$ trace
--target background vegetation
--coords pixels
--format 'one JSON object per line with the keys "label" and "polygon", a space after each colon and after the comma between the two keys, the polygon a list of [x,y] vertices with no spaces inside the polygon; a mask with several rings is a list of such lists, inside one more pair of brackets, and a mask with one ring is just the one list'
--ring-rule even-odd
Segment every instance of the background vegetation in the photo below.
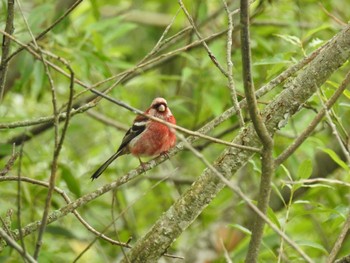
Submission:
{"label": "background vegetation", "polygon": [[[194,33],[186,16],[176,1],[130,1],[84,0],[61,21],[37,42],[41,49],[67,61],[79,83],[74,84],[73,109],[81,109],[71,117],[58,161],[55,184],[73,200],[86,195],[126,174],[138,166],[138,159],[131,156],[120,157],[98,180],[91,182],[90,177],[94,170],[116,150],[127,128],[132,124],[135,114],[106,99],[96,100],[96,95],[86,88],[93,87],[100,92],[113,86],[107,95],[143,111],[154,98],[160,96],[166,98],[179,126],[195,131],[233,105],[227,79],[214,64]],[[48,190],[37,182],[48,182],[52,172],[55,138],[52,85],[58,110],[64,112],[69,99],[70,73],[65,64],[43,52],[44,57],[66,72],[67,76],[50,68],[48,77],[44,64],[25,49],[10,61],[0,107],[0,172],[0,215],[3,229],[18,229],[42,218]],[[334,124],[345,146],[349,146],[350,92],[347,88],[330,112],[331,120],[324,118],[307,140],[275,172],[268,216],[277,227],[288,235],[314,262],[325,262],[349,216],[349,191],[350,169],[335,135],[330,126]],[[321,46],[347,25],[350,15],[350,2],[338,0],[326,1],[255,1],[251,7],[251,39],[253,80],[257,89],[262,86]],[[166,161],[127,183],[79,207],[78,211],[91,227],[117,241],[134,243],[144,235],[157,220],[191,185],[206,167],[190,150],[182,150]],[[226,186],[166,252],[183,258],[161,257],[160,262],[242,262],[246,257],[250,236],[253,214],[244,201]],[[39,262],[106,262],[119,261],[129,249],[114,245],[90,232],[71,212],[47,226],[39,256]],[[77,1],[15,1],[13,36],[22,43],[27,43],[51,25]],[[209,37],[207,43],[220,64],[226,69],[226,54],[228,18],[222,1],[183,1],[203,37]],[[317,93],[307,103],[274,137],[274,156],[276,157],[288,147],[308,125],[323,106]],[[295,250],[281,240],[281,236],[266,226],[258,262],[305,262]],[[257,200],[261,171],[260,156],[256,153],[231,179],[249,199]],[[239,15],[233,15],[234,25],[232,44],[233,77],[240,101],[243,95],[242,70],[239,29]],[[233,116],[208,133],[212,136],[231,142],[239,130],[238,116]],[[322,99],[328,99],[344,79],[349,67],[346,63],[321,86]],[[210,162],[214,161],[227,146],[200,139],[193,144]],[[17,262],[23,257],[11,247],[1,242],[0,262]],[[33,256],[39,232],[35,231],[18,242]],[[258,100],[261,109],[283,90],[285,84],[281,84]],[[50,212],[65,206],[66,202],[60,194],[53,193]],[[0,30],[5,30],[8,2],[3,0],[0,3]],[[347,235],[336,258],[342,258],[350,253],[350,241]],[[31,183],[9,179],[17,176],[34,179]],[[239,7],[239,1],[227,1],[232,12]],[[10,54],[19,48],[18,44],[11,42]],[[153,49],[162,36],[161,46],[152,53]],[[249,123],[249,113],[243,109],[244,119]],[[57,132],[62,135],[63,121]]]}

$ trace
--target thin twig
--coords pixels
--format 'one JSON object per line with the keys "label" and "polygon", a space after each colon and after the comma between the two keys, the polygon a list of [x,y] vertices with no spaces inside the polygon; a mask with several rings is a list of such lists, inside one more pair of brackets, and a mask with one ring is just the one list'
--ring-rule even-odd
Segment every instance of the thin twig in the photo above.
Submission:
{"label": "thin twig", "polygon": [[40,48],[37,43],[22,10],[21,5],[19,0],[17,0],[17,4],[28,31],[32,39],[35,48],[39,54],[41,59],[43,63],[45,73],[48,79],[52,94],[52,99],[54,119],[54,147],[55,147],[53,155],[53,159],[51,167],[51,173],[49,181],[49,190],[46,198],[44,210],[41,223],[39,229],[33,257],[37,260],[38,259],[40,250],[42,246],[42,242],[43,236],[46,226],[47,219],[49,211],[51,204],[51,200],[54,189],[57,168],[58,166],[58,155],[56,150],[58,145],[59,135],[58,131],[59,127],[59,116],[57,104],[56,93],[53,81],[47,63],[46,63]]}
{"label": "thin twig", "polygon": [[324,102],[321,94],[318,88],[317,90],[317,94],[320,100],[322,106],[325,111],[325,115],[331,128],[333,134],[338,142],[339,145],[345,157],[347,164],[349,167],[350,169],[350,156],[349,152],[346,148],[336,127],[328,111],[328,109]]}
{"label": "thin twig", "polygon": [[[290,192],[289,201],[288,199],[288,204],[285,204],[286,208],[286,214],[285,216],[283,225],[281,227],[281,231],[284,233],[286,233],[287,224],[289,221],[292,204],[294,197],[294,193],[295,191],[293,187]],[[284,240],[285,239],[281,238],[281,242],[279,248],[278,255],[278,259],[277,263],[280,263],[284,254]]]}
{"label": "thin twig", "polygon": [[[254,85],[252,76],[251,65],[250,35],[249,28],[249,5],[248,0],[241,0],[240,3],[241,11],[240,15],[241,31],[241,43],[242,56],[243,76],[244,88],[250,116],[255,130],[263,146],[261,164],[262,168],[261,177],[258,200],[258,207],[263,214],[266,214],[269,202],[271,187],[271,182],[274,172],[273,149],[273,141],[261,116],[259,111],[255,94]],[[248,263],[257,262],[258,254],[262,239],[265,222],[261,220],[257,214],[252,227],[252,234],[247,254],[245,261]]]}
{"label": "thin twig", "polygon": [[[151,51],[139,62],[137,64],[132,70],[128,71],[124,74],[114,83],[109,87],[102,92],[105,94],[107,93],[122,82],[133,73],[141,67],[142,67],[143,63],[149,59],[152,56],[157,53],[165,36],[168,32],[175,21],[176,18],[180,10],[179,8],[178,10],[169,24],[166,28],[158,41]],[[96,101],[98,101],[102,98],[97,96]]]}
{"label": "thin twig", "polygon": [[226,57],[227,61],[228,85],[231,95],[232,102],[238,116],[239,123],[242,128],[244,125],[244,119],[240,108],[239,105],[236,92],[236,89],[233,76],[233,63],[231,58],[232,46],[232,33],[234,28],[232,16],[230,13],[226,0],[222,0],[228,19],[227,41]]}
{"label": "thin twig", "polygon": [[19,237],[22,249],[23,249],[24,254],[26,254],[26,249],[25,245],[24,240],[22,229],[22,218],[21,213],[22,209],[21,204],[22,194],[21,181],[22,173],[21,168],[22,170],[22,164],[23,152],[24,144],[22,144],[20,148],[19,157],[18,171],[17,173],[18,177],[17,190],[17,217],[19,233]]}
{"label": "thin twig", "polygon": [[[81,216],[76,210],[72,211],[72,212],[76,217],[88,231],[110,243],[113,245],[124,246],[122,247],[127,247],[131,246],[126,243],[120,242],[112,239],[106,236],[95,229],[88,224]],[[46,182],[41,181],[26,177],[21,177],[20,181],[36,185],[42,186],[48,188],[49,184]],[[67,204],[69,204],[72,202],[66,193],[61,189],[55,186],[54,191],[61,195]],[[9,181],[18,181],[19,179],[18,177],[10,176],[5,176],[7,177],[0,178],[0,182]],[[15,233],[14,239],[17,240],[19,239],[19,235]],[[30,234],[28,233],[22,229],[23,233],[25,233],[25,236],[26,235]]]}
{"label": "thin twig", "polygon": [[[36,41],[40,39],[44,36],[49,32],[64,19],[84,0],[77,0],[72,6],[67,9],[67,11],[58,18],[49,26],[36,37],[34,38],[35,40]],[[8,62],[16,55],[20,52],[35,42],[33,40],[28,43],[22,46],[12,53],[6,60],[6,62]]]}
{"label": "thin twig", "polygon": [[21,256],[29,262],[32,263],[36,263],[37,261],[30,255],[24,251],[23,250],[7,233],[1,228],[0,229],[0,236],[6,241],[8,245],[15,249]]}
{"label": "thin twig", "polygon": [[350,255],[346,255],[348,256],[345,256],[335,261],[334,263],[349,263],[350,261]]}
{"label": "thin twig", "polygon": [[346,75],[344,79],[338,88],[334,93],[330,99],[325,103],[325,107],[323,107],[311,122],[308,126],[298,137],[293,143],[278,156],[275,160],[275,167],[279,166],[282,163],[290,156],[294,153],[299,146],[306,140],[320,122],[325,115],[326,110],[330,109],[335,103],[339,97],[343,94],[343,92],[349,84],[350,82],[350,70]]}
{"label": "thin twig", "polygon": [[110,118],[98,112],[93,110],[90,110],[86,112],[88,116],[92,117],[93,119],[97,120],[106,125],[116,128],[117,130],[126,131],[129,129],[129,128],[130,127],[125,124],[118,122],[115,121],[115,119]]}
{"label": "thin twig", "polygon": [[[170,178],[173,174],[169,174],[168,176],[163,178],[150,187],[150,188],[143,193],[137,198],[131,202],[128,206],[121,211],[117,217],[112,217],[113,219],[100,233],[101,235],[107,231],[112,225],[114,225],[117,220],[121,217],[133,206],[140,200],[143,198],[150,192],[154,189],[161,183],[166,180]],[[73,262],[77,262],[93,245],[98,239],[100,237],[97,235],[86,247],[74,260]],[[172,258],[178,258],[183,259],[182,257],[169,254],[165,253],[164,256]],[[123,250],[123,248],[131,248],[128,241],[126,244],[129,246],[121,246]],[[129,263],[129,260],[125,253],[123,251],[123,253],[126,257],[126,258]],[[116,187],[115,189],[112,190],[116,190]]]}
{"label": "thin twig", "polygon": [[13,145],[13,149],[11,157],[10,157],[5,166],[0,172],[0,177],[3,176],[4,176],[10,171],[19,155],[15,150],[16,145],[14,143]]}
{"label": "thin twig", "polygon": [[313,184],[318,183],[337,184],[343,186],[349,187],[350,189],[350,183],[345,182],[340,180],[324,178],[311,178],[313,179],[309,179],[294,181],[283,181],[283,183],[288,184],[302,184],[303,187],[307,187],[312,185]]}
{"label": "thin twig", "polygon": [[[11,233],[12,217],[13,213],[13,209],[8,209],[5,216],[5,218],[4,220],[1,216],[0,219],[0,220],[2,224],[4,231],[12,238],[10,239],[14,239],[14,236],[12,232]],[[0,251],[2,250],[1,248]],[[1,245],[1,241],[0,243]]]}
{"label": "thin twig", "polygon": [[[113,208],[116,206],[117,195],[117,191],[118,190],[114,189],[111,194],[112,194],[112,198],[111,211],[112,220],[111,225],[113,225],[113,229],[116,237],[119,241],[119,235],[116,224],[118,219],[119,218],[121,217],[122,213],[120,213],[120,216],[116,217],[115,212],[116,214],[116,209]],[[125,247],[120,247],[120,251],[121,250],[124,257],[125,258],[126,258],[128,263],[131,263],[128,257],[124,248]],[[80,256],[81,255],[83,255],[83,253],[80,253],[80,255],[76,258],[75,262]],[[109,229],[107,228],[106,227],[104,231],[106,231]],[[127,210],[125,209],[124,209],[125,211]],[[91,241],[90,245],[92,243]],[[88,250],[83,250],[86,251]]]}
{"label": "thin twig", "polygon": [[67,116],[62,132],[61,137],[59,137],[59,113],[57,103],[56,92],[52,78],[49,69],[48,64],[46,63],[40,48],[37,43],[35,38],[30,28],[26,18],[23,13],[20,2],[21,1],[17,0],[17,3],[22,16],[28,31],[32,39],[35,48],[38,52],[43,63],[44,69],[49,81],[49,84],[51,88],[54,120],[54,144],[53,159],[51,167],[51,173],[49,181],[49,188],[46,199],[45,204],[44,210],[41,223],[39,228],[37,240],[34,253],[34,258],[38,259],[39,254],[42,244],[43,235],[46,228],[47,219],[51,205],[51,201],[54,190],[58,165],[58,160],[59,154],[63,144],[69,121],[69,116],[72,105],[73,94],[74,78],[74,74],[72,70],[68,64],[67,67],[70,72],[70,86],[68,103],[67,110]]}
{"label": "thin twig", "polygon": [[192,26],[199,40],[202,40],[202,44],[206,50],[210,58],[213,62],[214,64],[220,71],[225,77],[228,77],[228,73],[225,70],[221,65],[206,43],[206,42],[202,37],[190,14],[189,13],[183,3],[182,0],[178,0],[179,4],[181,8],[185,14],[188,20]]}
{"label": "thin twig", "polygon": [[338,237],[337,238],[335,243],[328,257],[326,262],[329,263],[331,263],[335,261],[336,257],[340,250],[347,235],[349,231],[350,227],[350,210],[344,224]]}
{"label": "thin twig", "polygon": [[[166,156],[161,156],[152,160],[137,168],[130,171],[125,175],[116,179],[116,180],[101,187],[92,192],[80,197],[72,202],[55,211],[48,216],[47,224],[55,221],[76,210],[76,208],[80,207],[97,198],[110,191],[119,187],[136,178],[143,173],[149,170],[168,159]],[[41,220],[29,224],[23,228],[24,237],[25,236],[34,232],[40,227]],[[9,180],[8,177],[0,177],[0,182],[3,181]],[[168,155],[171,156],[175,153],[169,152]],[[127,248],[130,245],[126,245]]]}
{"label": "thin twig", "polygon": [[[0,103],[2,100],[4,95],[6,78],[8,67],[8,63],[7,59],[10,51],[10,39],[6,36],[4,34],[3,38],[2,47],[2,52],[0,66]],[[14,0],[8,0],[7,13],[5,32],[9,34],[10,35],[12,35],[14,30]]]}
{"label": "thin twig", "polygon": [[327,10],[321,2],[318,3],[318,4],[326,15],[327,15],[333,20],[337,23],[342,26],[346,26],[347,24],[347,23],[341,20]]}

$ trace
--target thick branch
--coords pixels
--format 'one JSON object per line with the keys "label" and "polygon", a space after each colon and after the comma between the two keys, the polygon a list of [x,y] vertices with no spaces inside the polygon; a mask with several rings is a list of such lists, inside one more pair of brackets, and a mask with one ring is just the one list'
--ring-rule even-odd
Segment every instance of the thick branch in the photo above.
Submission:
{"label": "thick branch", "polygon": [[[168,248],[171,244],[196,218],[203,210],[214,198],[224,185],[211,171],[207,169],[177,202],[165,213],[159,219],[145,236],[138,241],[128,255],[130,262],[155,262]],[[339,68],[350,56],[350,26],[348,26],[335,37],[331,41],[329,45],[313,60],[307,68],[296,77],[293,81],[286,85],[285,90],[266,107],[262,114],[269,132],[273,133],[283,125],[287,117],[295,114],[300,108],[314,93],[317,86],[321,86],[337,68]],[[252,154],[246,151],[234,148],[230,148],[225,150],[215,162],[213,166],[228,178],[229,178],[248,161]],[[238,136],[234,139],[234,143],[243,143],[246,145],[257,146],[260,142],[252,126],[251,125],[246,128],[242,129]]]}

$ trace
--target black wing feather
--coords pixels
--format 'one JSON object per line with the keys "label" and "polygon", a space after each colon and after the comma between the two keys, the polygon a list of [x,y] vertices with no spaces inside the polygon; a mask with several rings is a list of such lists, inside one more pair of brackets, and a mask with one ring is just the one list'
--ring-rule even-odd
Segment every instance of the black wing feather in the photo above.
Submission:
{"label": "black wing feather", "polygon": [[144,125],[136,125],[134,124],[127,132],[124,137],[121,144],[118,149],[117,152],[121,151],[123,148],[127,146],[130,141],[139,135],[145,130],[146,126]]}
{"label": "black wing feather", "polygon": [[132,139],[133,139],[139,135],[145,130],[146,126],[142,121],[140,122],[135,122],[133,126],[128,130],[123,139],[121,144],[118,149],[116,153],[111,156],[106,162],[99,167],[91,177],[92,180],[97,179],[106,169],[115,159],[124,154],[128,153],[128,149],[126,147]]}

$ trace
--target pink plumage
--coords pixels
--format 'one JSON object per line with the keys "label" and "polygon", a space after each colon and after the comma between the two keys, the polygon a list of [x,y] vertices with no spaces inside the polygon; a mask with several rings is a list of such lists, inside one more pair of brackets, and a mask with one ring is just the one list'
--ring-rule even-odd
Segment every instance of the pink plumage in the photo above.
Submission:
{"label": "pink plumage", "polygon": [[[133,155],[139,158],[142,156],[155,156],[166,152],[170,149],[175,146],[176,140],[175,131],[164,124],[151,120],[144,116],[138,115],[135,119],[132,126],[125,135],[120,146],[115,154],[112,156],[91,176],[92,180],[98,178],[109,165],[117,158],[122,155],[131,153]],[[165,98],[155,98],[149,108],[145,112],[145,114],[161,119],[172,124],[176,124],[175,118],[168,107]]]}

